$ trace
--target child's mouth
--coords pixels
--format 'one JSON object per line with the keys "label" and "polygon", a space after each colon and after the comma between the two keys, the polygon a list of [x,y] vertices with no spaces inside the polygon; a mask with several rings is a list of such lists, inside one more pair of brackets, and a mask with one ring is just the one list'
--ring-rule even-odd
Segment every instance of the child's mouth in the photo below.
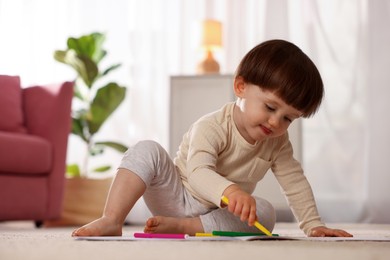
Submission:
{"label": "child's mouth", "polygon": [[270,129],[262,125],[260,125],[261,128],[266,135],[270,135],[272,132]]}

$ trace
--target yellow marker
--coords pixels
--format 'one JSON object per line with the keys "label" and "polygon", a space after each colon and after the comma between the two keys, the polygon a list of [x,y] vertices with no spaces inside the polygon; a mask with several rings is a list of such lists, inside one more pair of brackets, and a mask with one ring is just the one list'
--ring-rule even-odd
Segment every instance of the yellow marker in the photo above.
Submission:
{"label": "yellow marker", "polygon": [[198,237],[210,237],[215,236],[211,233],[196,233],[195,236]]}
{"label": "yellow marker", "polygon": [[[272,233],[269,231],[262,225],[257,221],[254,222],[255,227],[259,229],[261,231],[266,235],[268,236],[272,236]],[[229,201],[227,197],[223,196],[222,197],[221,199],[224,204],[228,205],[229,203]]]}

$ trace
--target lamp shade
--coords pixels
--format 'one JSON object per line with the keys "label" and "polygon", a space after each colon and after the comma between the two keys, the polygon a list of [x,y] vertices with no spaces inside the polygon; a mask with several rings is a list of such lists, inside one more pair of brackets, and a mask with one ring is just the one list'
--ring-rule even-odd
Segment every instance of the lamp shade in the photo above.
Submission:
{"label": "lamp shade", "polygon": [[221,48],[222,46],[222,26],[221,22],[214,20],[207,20],[203,21],[203,29],[202,42],[202,46],[207,49],[212,49]]}

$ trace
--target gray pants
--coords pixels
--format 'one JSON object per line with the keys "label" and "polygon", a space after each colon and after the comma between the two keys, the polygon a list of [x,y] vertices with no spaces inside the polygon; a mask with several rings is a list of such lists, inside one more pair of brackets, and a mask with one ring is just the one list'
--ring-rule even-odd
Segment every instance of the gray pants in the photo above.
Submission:
{"label": "gray pants", "polygon": [[[231,213],[225,208],[208,208],[202,204],[192,196],[184,186],[181,180],[179,170],[174,164],[172,160],[164,148],[154,141],[142,141],[128,149],[123,158],[119,167],[127,169],[138,175],[145,183],[147,188],[143,196],[146,204],[153,215],[157,216],[176,217],[197,217],[199,216],[205,232],[212,232],[213,230],[226,231],[249,232],[259,232],[257,228],[249,226]],[[257,216],[260,223],[265,226],[268,230],[272,231],[275,224],[275,212],[273,206],[267,201],[261,198],[255,197],[257,208]]]}

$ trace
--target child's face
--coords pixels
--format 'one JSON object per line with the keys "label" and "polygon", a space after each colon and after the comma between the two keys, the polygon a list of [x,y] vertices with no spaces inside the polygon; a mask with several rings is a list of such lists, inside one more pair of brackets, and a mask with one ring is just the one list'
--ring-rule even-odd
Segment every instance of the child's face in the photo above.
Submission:
{"label": "child's face", "polygon": [[259,86],[243,83],[237,87],[235,84],[235,92],[238,99],[236,103],[236,107],[234,113],[234,120],[237,127],[242,136],[250,143],[254,144],[257,141],[261,141],[267,138],[273,138],[283,135],[287,130],[292,121],[300,117],[302,113],[296,109],[288,105],[277,96],[271,92],[266,90],[262,90]]}

